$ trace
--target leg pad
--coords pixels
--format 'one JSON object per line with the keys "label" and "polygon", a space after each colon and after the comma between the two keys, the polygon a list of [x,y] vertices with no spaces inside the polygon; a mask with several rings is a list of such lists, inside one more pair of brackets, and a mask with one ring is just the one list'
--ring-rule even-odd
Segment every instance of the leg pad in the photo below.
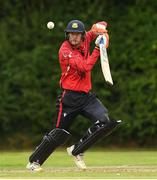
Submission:
{"label": "leg pad", "polygon": [[103,122],[98,121],[90,128],[88,130],[84,137],[80,139],[80,141],[76,144],[75,145],[74,150],[72,152],[73,155],[77,155],[84,152],[86,150],[90,147],[96,142],[103,136],[106,136],[110,134],[117,126],[120,122],[118,121],[111,121],[110,119],[110,121],[106,123],[101,123]]}
{"label": "leg pad", "polygon": [[70,134],[70,133],[63,129],[55,128],[57,129],[53,129],[51,132],[44,136],[42,142],[40,144],[35,150],[32,154],[29,159],[30,162],[36,162],[40,164],[41,166],[44,162],[57,147],[62,144],[69,138]]}

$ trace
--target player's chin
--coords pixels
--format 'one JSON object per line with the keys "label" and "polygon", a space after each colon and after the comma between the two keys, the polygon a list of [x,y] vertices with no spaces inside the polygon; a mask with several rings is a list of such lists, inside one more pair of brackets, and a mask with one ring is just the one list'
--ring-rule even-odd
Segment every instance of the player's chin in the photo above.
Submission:
{"label": "player's chin", "polygon": [[80,43],[81,42],[75,41],[71,41],[70,43],[74,46],[78,46]]}

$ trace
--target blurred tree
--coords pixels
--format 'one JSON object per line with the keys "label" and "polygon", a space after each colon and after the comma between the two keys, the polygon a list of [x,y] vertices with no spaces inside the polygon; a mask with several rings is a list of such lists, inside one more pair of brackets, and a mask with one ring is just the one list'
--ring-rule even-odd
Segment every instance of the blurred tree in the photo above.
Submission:
{"label": "blurred tree", "polygon": [[[116,118],[120,118],[124,120],[124,125],[110,137],[105,140],[104,143],[128,145],[133,142],[138,145],[147,145],[156,146],[157,130],[156,112],[157,102],[156,84],[157,74],[156,70],[157,64],[157,50],[156,27],[157,16],[156,11],[157,5],[157,1],[153,0],[148,1],[144,0],[123,0],[119,1],[113,0],[108,1],[94,0],[95,1],[87,0],[78,1],[66,0],[37,0],[29,0],[25,1],[15,0],[9,0],[7,1],[0,1],[0,76],[1,83],[0,88],[0,145],[4,144],[19,148],[24,148],[36,143],[40,140],[42,135],[54,127],[56,115],[55,108],[55,100],[59,87],[60,69],[58,61],[58,51],[60,46],[64,39],[64,29],[67,23],[72,19],[79,19],[84,22],[87,30],[89,30],[92,24],[101,20],[106,20],[109,24],[108,28],[110,36],[110,46],[108,50],[109,58],[114,81],[114,86],[110,88],[105,83],[100,68],[100,62],[93,68],[93,89],[100,97],[104,105],[108,107],[111,117]],[[75,122],[71,130],[78,138],[88,126],[90,123],[79,117]],[[55,21],[55,28],[51,31],[46,28],[46,23],[51,20]],[[84,129],[78,133],[77,126],[81,126]]]}

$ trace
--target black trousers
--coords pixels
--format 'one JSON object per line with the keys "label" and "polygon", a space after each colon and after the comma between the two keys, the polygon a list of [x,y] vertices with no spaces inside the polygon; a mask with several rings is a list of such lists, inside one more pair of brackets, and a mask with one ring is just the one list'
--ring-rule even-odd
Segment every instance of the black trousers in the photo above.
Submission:
{"label": "black trousers", "polygon": [[89,93],[72,91],[70,90],[63,90],[63,91],[59,97],[57,99],[58,115],[56,126],[56,128],[61,128],[66,130],[69,131],[69,129],[75,117],[80,114],[94,122],[98,121],[104,122],[109,120],[108,115],[108,111],[101,102],[96,96],[96,95],[90,92]]}

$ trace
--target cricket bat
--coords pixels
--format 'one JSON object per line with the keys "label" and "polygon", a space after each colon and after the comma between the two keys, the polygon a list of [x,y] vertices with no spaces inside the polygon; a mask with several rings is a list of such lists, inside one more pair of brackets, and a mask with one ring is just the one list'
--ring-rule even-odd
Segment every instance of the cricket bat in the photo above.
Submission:
{"label": "cricket bat", "polygon": [[101,66],[103,74],[107,84],[112,85],[113,85],[113,82],[110,69],[109,63],[108,59],[107,50],[105,47],[105,40],[106,42],[105,36],[103,36],[100,41],[99,44],[100,50],[100,54]]}

